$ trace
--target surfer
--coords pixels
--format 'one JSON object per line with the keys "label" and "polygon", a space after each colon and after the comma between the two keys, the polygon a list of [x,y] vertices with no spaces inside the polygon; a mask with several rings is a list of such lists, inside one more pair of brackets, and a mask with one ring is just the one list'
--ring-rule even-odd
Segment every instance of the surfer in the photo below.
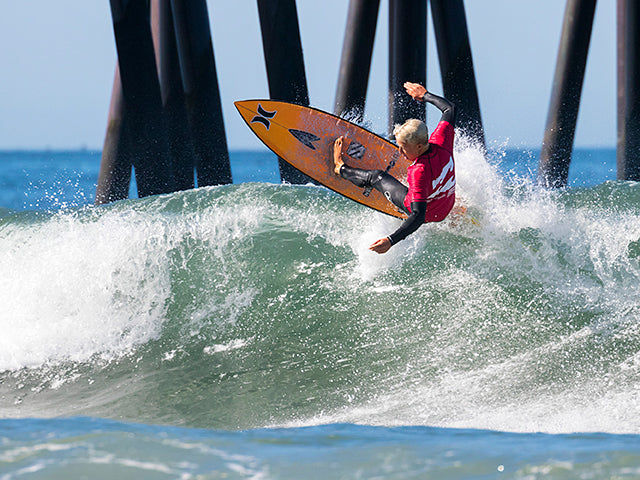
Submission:
{"label": "surfer", "polygon": [[450,101],[429,92],[420,84],[406,82],[404,86],[408,94],[416,100],[429,102],[442,111],[442,117],[430,137],[426,124],[419,119],[411,119],[400,125],[396,125],[393,132],[400,154],[412,162],[407,171],[408,187],[385,171],[381,170],[366,170],[350,167],[344,163],[343,157],[345,142],[342,136],[335,140],[333,155],[336,174],[360,187],[376,189],[408,216],[396,231],[370,245],[369,249],[380,254],[387,252],[391,247],[417,230],[423,223],[443,221],[455,203],[455,177],[453,151],[455,116],[455,107]]}

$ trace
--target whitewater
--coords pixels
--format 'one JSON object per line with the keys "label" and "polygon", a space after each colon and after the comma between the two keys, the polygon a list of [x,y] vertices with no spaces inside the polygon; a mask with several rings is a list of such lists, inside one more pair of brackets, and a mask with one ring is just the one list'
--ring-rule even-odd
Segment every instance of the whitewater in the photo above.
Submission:
{"label": "whitewater", "polygon": [[249,428],[278,424],[308,425],[335,421],[388,425],[423,425],[551,432],[583,431],[640,432],[637,380],[640,363],[638,329],[639,191],[636,184],[609,182],[587,190],[548,191],[520,178],[506,182],[477,148],[457,146],[458,195],[469,212],[426,227],[382,257],[366,250],[371,240],[394,230],[397,221],[359,206],[320,187],[252,183],[208,188],[116,204],[103,208],[88,207],[51,213],[4,212],[1,221],[0,297],[2,338],[0,342],[1,393],[7,402],[0,410],[2,417],[84,414],[195,426]]}
{"label": "whitewater", "polygon": [[[0,479],[22,478],[30,468],[48,478],[68,478],[71,466],[91,473],[101,464],[154,478],[224,478],[286,478],[328,478],[312,467],[324,464],[333,478],[355,478],[349,451],[370,466],[369,478],[421,478],[438,470],[441,478],[484,478],[460,473],[460,464],[476,471],[511,474],[511,478],[543,478],[542,472],[582,472],[579,478],[608,478],[638,475],[640,420],[640,186],[633,182],[608,181],[592,186],[549,191],[504,166],[504,154],[487,152],[461,141],[456,147],[458,197],[467,212],[424,227],[382,256],[368,251],[370,242],[396,229],[399,220],[380,214],[318,186],[249,182],[123,201],[99,208],[87,205],[49,211],[0,208]],[[386,476],[380,458],[396,472],[411,464],[416,475]],[[300,460],[298,451],[306,444],[311,460]],[[43,475],[52,464],[60,474]],[[335,460],[330,468],[323,462],[327,455]]]}

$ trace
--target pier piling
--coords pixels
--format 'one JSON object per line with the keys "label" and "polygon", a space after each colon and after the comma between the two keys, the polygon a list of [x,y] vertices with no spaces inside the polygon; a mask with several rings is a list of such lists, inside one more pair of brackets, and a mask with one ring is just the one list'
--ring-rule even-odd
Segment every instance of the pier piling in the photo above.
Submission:
{"label": "pier piling", "polygon": [[548,115],[539,164],[538,181],[548,187],[566,187],[571,158],[583,82],[596,5],[596,0],[568,0],[566,7]]}
{"label": "pier piling", "polygon": [[427,0],[389,0],[389,131],[392,131],[395,124],[401,124],[410,118],[426,120],[426,108],[424,104],[411,100],[405,93],[403,85],[405,81],[409,81],[426,85],[427,12],[426,8]]}
{"label": "pier piling", "polygon": [[618,116],[617,127],[618,134],[617,145],[617,179],[622,180],[640,181],[640,3],[636,0],[618,0],[617,7],[617,20],[618,26],[617,49]]}
{"label": "pier piling", "polygon": [[194,188],[195,154],[190,132],[179,60],[171,6],[170,0],[151,0],[151,23],[156,55],[157,66],[159,73],[163,110],[167,128],[169,149],[173,167],[176,190],[185,190]]}
{"label": "pier piling", "polygon": [[340,116],[347,113],[350,119],[357,122],[363,120],[374,43],[379,9],[379,0],[350,0],[339,74],[334,113]]}
{"label": "pier piling", "polygon": [[174,180],[166,136],[166,129],[162,112],[161,96],[149,19],[149,8],[147,2],[131,0],[110,0],[124,102],[126,113],[127,136],[135,171],[139,197],[174,192]]}
{"label": "pier piling", "polygon": [[182,78],[189,120],[196,157],[197,182],[199,187],[232,183],[232,178],[215,62],[206,0],[171,0],[172,11],[182,74]]}
{"label": "pier piling", "polygon": [[[270,95],[272,99],[309,106],[309,98],[303,58],[303,54],[297,12],[295,0],[257,0],[264,55]],[[279,158],[279,167],[282,180],[294,184],[303,184],[311,182],[310,178]]]}
{"label": "pier piling", "polygon": [[132,161],[127,136],[126,113],[122,91],[119,68],[116,62],[112,92],[107,124],[107,128],[102,152],[101,163],[96,191],[95,205],[102,205],[128,198],[132,169]]}
{"label": "pier piling", "polygon": [[444,96],[456,105],[457,119],[456,123],[481,146],[485,147],[485,139],[480,110],[476,83],[465,10],[463,0],[430,0],[440,68],[444,92]]}

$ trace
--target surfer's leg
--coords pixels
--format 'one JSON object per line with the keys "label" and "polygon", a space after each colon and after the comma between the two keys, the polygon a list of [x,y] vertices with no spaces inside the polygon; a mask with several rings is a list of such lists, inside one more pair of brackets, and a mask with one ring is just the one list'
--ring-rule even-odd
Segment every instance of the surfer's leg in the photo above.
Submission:
{"label": "surfer's leg", "polygon": [[366,170],[350,167],[344,163],[340,169],[341,177],[362,188],[371,187],[382,193],[389,201],[402,211],[409,214],[404,204],[404,200],[408,192],[408,188],[392,176],[381,170]]}
{"label": "surfer's leg", "polygon": [[374,187],[374,184],[384,172],[380,170],[366,170],[347,166],[346,164],[343,164],[339,170],[339,173],[341,177],[349,181],[358,187]]}
{"label": "surfer's leg", "polygon": [[362,188],[374,188],[379,191],[386,197],[388,201],[395,205],[400,211],[409,214],[408,210],[404,205],[404,200],[408,191],[407,187],[389,174],[382,170],[367,170],[350,167],[343,162],[342,158],[344,143],[344,137],[341,136],[336,139],[333,150],[334,172],[355,185]]}
{"label": "surfer's leg", "polygon": [[390,202],[394,205],[401,211],[409,215],[410,213],[404,204],[404,201],[408,192],[408,188],[394,177],[385,172],[381,172],[378,180],[372,184],[373,187],[384,195],[387,199]]}

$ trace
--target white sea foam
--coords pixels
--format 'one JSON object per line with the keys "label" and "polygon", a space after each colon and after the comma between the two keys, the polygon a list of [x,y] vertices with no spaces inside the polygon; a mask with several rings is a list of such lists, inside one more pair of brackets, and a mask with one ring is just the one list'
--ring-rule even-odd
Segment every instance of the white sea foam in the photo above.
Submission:
{"label": "white sea foam", "polygon": [[[581,202],[573,193],[547,191],[523,179],[504,180],[497,172],[494,159],[475,147],[457,143],[458,193],[474,222],[449,221],[426,226],[382,256],[368,251],[369,243],[395,230],[400,221],[356,205],[319,187],[247,185],[208,189],[131,202],[103,209],[61,213],[48,218],[10,221],[0,229],[0,305],[0,371],[8,371],[69,361],[83,362],[92,357],[115,358],[159,338],[158,349],[122,362],[113,382],[145,370],[128,385],[145,400],[153,397],[162,420],[199,422],[208,407],[186,419],[173,416],[176,409],[155,398],[157,365],[169,366],[160,386],[170,393],[179,391],[184,404],[219,401],[220,417],[253,426],[306,415],[299,423],[351,422],[382,425],[426,425],[551,432],[594,430],[640,432],[636,384],[640,370],[639,259],[629,254],[629,244],[640,240],[639,217],[628,204],[616,210],[614,202]],[[15,383],[15,401],[26,411],[47,414],[36,398],[43,389],[43,403],[54,396],[66,405],[85,384],[82,371],[53,371],[50,383],[33,382],[19,371],[6,373],[5,392]],[[101,408],[114,383],[105,382],[98,365],[90,373],[99,397],[91,413],[122,414],[123,406]],[[218,399],[233,398],[250,383],[252,388],[241,391],[252,411],[247,416]],[[134,404],[126,413],[139,416],[144,408]],[[274,383],[290,386],[275,394]],[[183,389],[185,371],[193,382]]]}
{"label": "white sea foam", "polygon": [[[213,265],[222,248],[252,229],[248,225],[254,222],[255,210],[233,207],[204,210],[193,209],[180,216],[172,213],[176,197],[156,197],[133,208],[118,207],[62,212],[36,222],[7,225],[0,236],[0,271],[7,272],[0,279],[0,331],[0,371],[31,367],[63,361],[83,362],[95,355],[108,359],[125,354],[133,348],[159,336],[166,317],[167,306],[172,294],[172,262],[182,262],[175,268],[184,268],[194,253],[190,248],[193,243],[206,243],[206,255],[210,256]],[[201,318],[214,312],[234,318],[237,303],[245,302],[251,291],[239,291],[237,301],[227,298],[231,304],[200,305],[193,312],[194,317]]]}
{"label": "white sea foam", "polygon": [[[441,290],[453,297],[442,312],[442,323],[432,338],[424,340],[424,353],[413,356],[404,373],[378,382],[387,386],[374,399],[288,424],[293,425],[349,422],[380,425],[422,425],[527,432],[551,432],[602,431],[616,433],[640,433],[639,393],[636,385],[640,369],[637,351],[640,340],[640,270],[637,258],[629,254],[629,245],[640,240],[640,220],[635,212],[619,211],[614,197],[607,201],[573,202],[571,192],[546,190],[525,179],[514,177],[508,183],[497,171],[496,163],[480,149],[463,141],[456,143],[458,195],[478,223],[469,232],[447,223],[424,227],[415,237],[424,239],[427,250],[431,228],[461,232],[480,244],[473,263],[465,271],[452,266],[434,279],[416,279],[418,291]],[[379,257],[364,250],[368,243],[392,227],[383,220],[352,237],[361,280],[368,281],[400,263],[412,261],[415,243],[409,242],[393,246],[395,256]],[[506,295],[504,277],[530,284],[531,298],[522,304]],[[391,291],[377,285],[372,291]],[[433,309],[425,296],[425,310]]]}
{"label": "white sea foam", "polygon": [[0,370],[36,366],[46,362],[66,360],[81,361],[96,353],[116,354],[157,335],[161,324],[165,300],[170,290],[170,283],[166,273],[166,258],[157,254],[159,246],[166,240],[162,225],[155,224],[143,215],[129,214],[106,215],[98,221],[85,221],[73,214],[61,214],[37,224],[9,227],[0,239],[4,254],[0,259],[0,271],[11,273],[0,278],[0,302],[3,306],[0,321],[3,334],[0,338]]}

